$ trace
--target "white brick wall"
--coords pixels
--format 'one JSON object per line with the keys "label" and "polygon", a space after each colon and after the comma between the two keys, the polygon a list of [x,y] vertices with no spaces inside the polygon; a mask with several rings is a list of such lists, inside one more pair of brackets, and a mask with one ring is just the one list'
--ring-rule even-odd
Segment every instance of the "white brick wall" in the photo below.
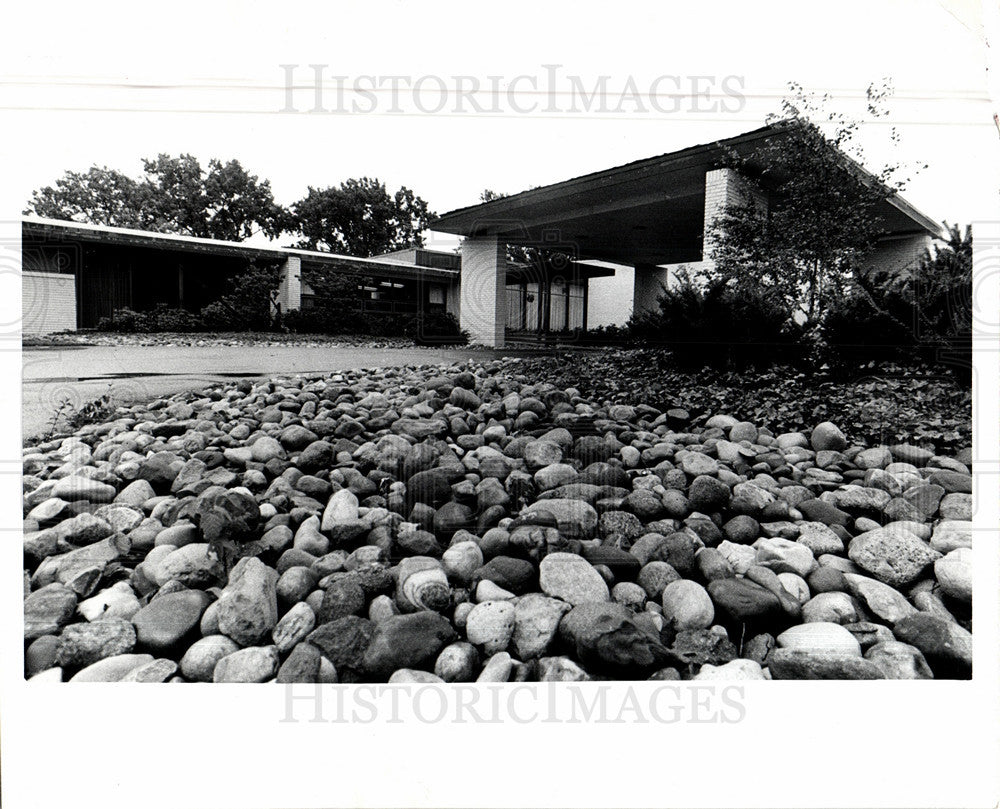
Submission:
{"label": "white brick wall", "polygon": [[300,309],[303,290],[303,285],[301,277],[301,259],[297,256],[289,256],[281,268],[277,302],[280,306],[283,313]]}
{"label": "white brick wall", "polygon": [[22,333],[26,335],[38,335],[67,330],[76,330],[77,324],[76,301],[76,284],[74,275],[31,271],[23,271],[22,276]]}
{"label": "white brick wall", "polygon": [[869,262],[872,269],[891,272],[895,272],[914,267],[931,245],[933,240],[929,234],[920,234],[886,239],[878,244]]}
{"label": "white brick wall", "polygon": [[706,172],[705,181],[705,199],[703,229],[703,263],[707,266],[711,264],[712,241],[709,235],[711,227],[715,219],[724,213],[727,206],[747,204],[751,200],[758,204],[762,204],[766,211],[767,201],[766,194],[733,169],[724,168]]}

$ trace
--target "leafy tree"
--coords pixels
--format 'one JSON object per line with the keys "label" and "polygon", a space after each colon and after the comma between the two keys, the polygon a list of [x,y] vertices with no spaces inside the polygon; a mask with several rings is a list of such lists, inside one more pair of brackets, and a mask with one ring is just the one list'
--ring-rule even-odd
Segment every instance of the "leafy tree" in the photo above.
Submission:
{"label": "leafy tree", "polygon": [[53,185],[34,191],[25,212],[45,217],[235,241],[239,241],[261,231],[269,235],[277,235],[286,216],[274,201],[269,182],[247,172],[237,160],[210,160],[207,173],[195,157],[185,153],[178,157],[160,153],[156,158],[143,160],[144,176],[137,181],[116,170],[94,166],[85,173],[69,171]]}
{"label": "leafy tree", "polygon": [[148,229],[156,222],[151,211],[145,204],[148,187],[117,170],[94,165],[86,172],[68,171],[52,185],[34,191],[24,213],[55,219],[86,222],[93,224]]}
{"label": "leafy tree", "polygon": [[[768,122],[781,128],[783,137],[770,139],[744,157],[731,151],[724,163],[756,181],[769,195],[767,208],[753,200],[729,207],[710,224],[707,240],[713,247],[714,266],[706,275],[729,282],[737,291],[762,291],[803,312],[809,325],[819,322],[830,302],[844,296],[849,282],[864,272],[864,262],[883,232],[877,208],[903,188],[902,167],[894,164],[870,172],[862,168],[863,153],[857,141],[860,123],[843,115],[823,111],[829,96],[816,101],[797,84],[789,84],[792,96],[783,100],[781,113],[769,117]],[[871,86],[867,90],[868,112],[874,119],[886,116],[884,103],[891,91],[887,85]],[[890,136],[895,143],[899,137],[893,129]]]}
{"label": "leafy tree", "polygon": [[348,179],[338,187],[317,188],[310,186],[307,195],[292,205],[285,229],[302,235],[297,246],[307,249],[321,250],[363,257],[423,244],[422,232],[436,217],[424,200],[404,186],[390,195],[384,183],[375,178]]}

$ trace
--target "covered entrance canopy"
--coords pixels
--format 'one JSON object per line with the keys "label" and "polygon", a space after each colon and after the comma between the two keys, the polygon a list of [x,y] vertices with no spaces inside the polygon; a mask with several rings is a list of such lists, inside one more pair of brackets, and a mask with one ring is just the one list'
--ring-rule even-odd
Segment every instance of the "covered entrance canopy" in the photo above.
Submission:
{"label": "covered entrance canopy", "polygon": [[[697,146],[564,181],[444,214],[433,224],[433,230],[467,237],[463,243],[461,321],[476,341],[492,345],[503,345],[505,320],[503,260],[507,244],[531,246],[567,253],[579,260],[599,260],[636,267],[633,306],[650,306],[661,284],[669,279],[669,265],[711,261],[710,247],[705,244],[706,228],[726,205],[747,201],[751,197],[767,205],[767,190],[724,166],[731,151],[748,160],[749,173],[757,174],[766,167],[754,164],[754,154],[764,142],[786,137],[790,125],[783,121],[722,141]],[[941,237],[942,227],[898,196],[888,199],[878,214],[890,245],[888,252],[897,257],[921,252],[930,238]]]}

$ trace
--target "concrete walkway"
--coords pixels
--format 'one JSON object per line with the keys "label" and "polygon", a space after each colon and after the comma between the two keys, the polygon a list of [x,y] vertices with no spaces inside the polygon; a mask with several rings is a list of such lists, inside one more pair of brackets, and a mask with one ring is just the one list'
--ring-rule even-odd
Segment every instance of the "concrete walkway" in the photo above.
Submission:
{"label": "concrete walkway", "polygon": [[454,348],[378,348],[327,346],[306,347],[298,346],[253,347],[237,346],[76,346],[72,347],[24,348],[22,356],[22,435],[28,439],[50,430],[63,401],[70,402],[63,412],[72,412],[110,392],[114,406],[145,401],[237,378],[264,378],[284,374],[317,374],[347,369],[441,363],[467,359],[489,360],[497,357],[541,353],[537,351],[489,351]]}

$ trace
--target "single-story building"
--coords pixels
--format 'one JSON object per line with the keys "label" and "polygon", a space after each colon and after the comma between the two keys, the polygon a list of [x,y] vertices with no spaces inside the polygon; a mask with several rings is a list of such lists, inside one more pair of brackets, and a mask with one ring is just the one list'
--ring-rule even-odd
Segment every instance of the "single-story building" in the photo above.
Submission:
{"label": "single-story building", "polygon": [[101,319],[124,307],[143,312],[160,304],[196,312],[223,295],[231,279],[238,277],[252,261],[280,267],[278,303],[284,312],[312,307],[314,293],[303,280],[303,269],[329,267],[363,277],[362,302],[364,311],[405,315],[442,309],[458,315],[459,255],[418,250],[409,260],[397,257],[367,259],[299,249],[264,246],[25,216],[22,220],[22,318],[24,334],[39,334],[96,327]]}
{"label": "single-story building", "polygon": [[[632,309],[655,308],[662,284],[669,284],[672,273],[683,264],[694,269],[712,262],[709,227],[728,205],[746,203],[751,197],[766,210],[769,191],[752,178],[724,166],[733,152],[742,157],[755,175],[766,167],[754,163],[761,144],[787,136],[787,124],[777,123],[722,141],[696,146],[571,179],[447,213],[434,222],[433,230],[463,236],[460,322],[475,342],[502,347],[509,327],[510,304],[505,259],[508,244],[564,251],[575,259],[574,266],[585,268],[589,259],[634,268]],[[946,238],[942,226],[914,208],[898,194],[887,199],[878,212],[880,230],[884,233],[871,260],[873,267],[897,271],[917,261],[935,239]]]}
{"label": "single-story building", "polygon": [[[411,248],[367,259],[316,251],[257,245],[29,217],[22,220],[23,333],[34,334],[93,327],[117,309],[149,310],[159,304],[196,311],[223,295],[227,284],[252,262],[269,262],[280,268],[279,306],[286,312],[316,305],[302,271],[325,267],[363,276],[363,310],[402,315],[443,309],[454,314],[475,343],[502,347],[509,334],[586,331],[591,279],[609,277],[629,267],[634,273],[631,300],[621,299],[622,314],[656,306],[659,291],[680,265],[696,268],[713,262],[708,227],[727,206],[753,199],[766,209],[770,192],[753,177],[766,167],[753,164],[760,145],[786,136],[786,124],[773,124],[738,136],[653,157],[450,212],[435,220],[432,230],[464,237],[460,253]],[[941,226],[896,194],[885,201],[877,213],[883,236],[871,260],[873,267],[897,271],[917,261],[933,240],[946,237]],[[732,152],[744,157],[751,177],[724,166]],[[541,248],[549,258],[542,261],[521,249],[518,261],[510,260],[511,249]]]}
{"label": "single-story building", "polygon": [[[363,311],[405,315],[442,310],[460,316],[459,290],[462,258],[458,253],[413,247],[372,258],[358,258],[317,251],[256,245],[27,216],[22,218],[22,329],[28,335],[93,328],[122,307],[144,312],[160,305],[197,312],[224,294],[230,280],[245,270],[250,262],[267,263],[280,267],[278,303],[284,312],[315,307],[314,293],[302,276],[311,268],[330,268],[359,276]],[[512,331],[569,331],[586,329],[587,279],[614,274],[613,270],[580,266],[534,268],[528,263],[505,261],[505,285],[507,304],[505,327]]]}

